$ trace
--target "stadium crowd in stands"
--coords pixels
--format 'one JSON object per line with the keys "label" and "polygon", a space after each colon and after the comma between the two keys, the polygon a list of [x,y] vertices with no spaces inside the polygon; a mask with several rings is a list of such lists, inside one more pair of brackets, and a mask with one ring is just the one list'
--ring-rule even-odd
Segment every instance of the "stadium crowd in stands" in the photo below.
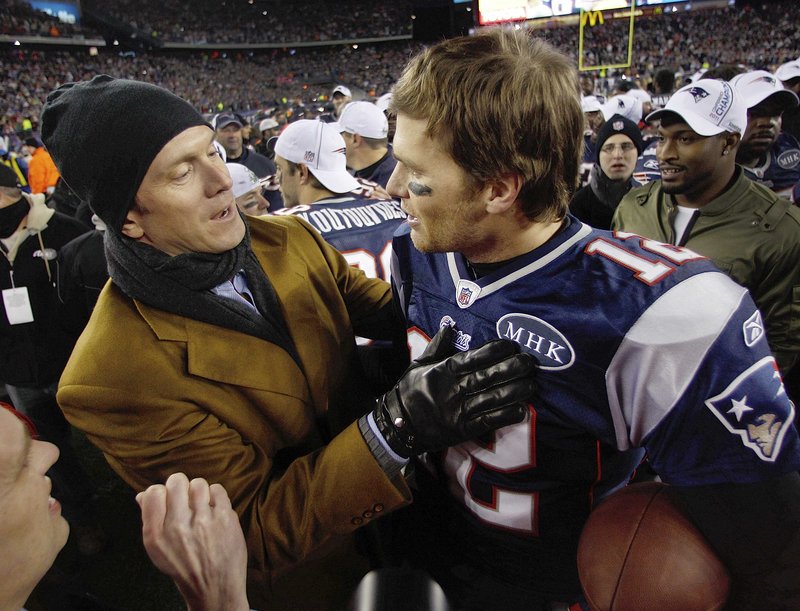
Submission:
{"label": "stadium crowd in stands", "polygon": [[[100,48],[97,55],[90,56],[86,51],[45,51],[14,47],[0,58],[0,77],[4,85],[0,100],[0,116],[11,116],[13,121],[37,118],[44,95],[60,83],[89,78],[99,73],[151,82],[175,92],[205,113],[225,109],[245,112],[281,104],[291,107],[299,97],[305,103],[316,102],[320,93],[327,93],[321,84],[341,81],[376,97],[388,91],[419,44],[409,41],[343,45],[220,52],[205,44],[209,40],[186,34],[185,40],[195,43],[196,53],[184,54],[129,52]],[[623,72],[647,86],[659,68],[667,67],[675,71],[678,86],[701,69],[729,63],[740,63],[752,68],[774,70],[779,64],[795,58],[800,44],[800,33],[794,25],[800,20],[800,5],[782,0],[763,7],[732,7],[689,11],[642,18],[636,22],[632,69]],[[230,31],[217,41],[247,43],[333,40],[319,18],[342,35],[338,38],[385,37],[408,32],[409,15],[390,3],[374,5],[354,0],[320,7],[320,0],[288,4],[269,4],[268,15],[284,24],[283,29],[260,24],[253,32],[253,8],[248,3],[220,15],[218,3],[193,3],[192,10],[164,10],[164,2],[133,3],[120,0],[95,5],[140,28],[163,34],[181,28],[206,34]],[[606,28],[595,30],[588,39],[586,62],[619,57],[628,25],[624,19]],[[29,34],[39,35],[50,18],[17,17],[33,12],[19,7],[17,2],[0,10],[1,23],[14,21]],[[542,30],[536,33],[569,54],[576,55],[577,26]],[[610,74],[599,83],[610,91],[614,82]],[[356,25],[330,10],[334,8],[356,19]]]}
{"label": "stadium crowd in stands", "polygon": [[411,26],[411,7],[409,1],[365,3],[361,0],[348,0],[333,2],[322,0],[307,0],[301,3],[291,2],[227,2],[216,0],[198,0],[191,3],[191,10],[182,0],[166,0],[162,2],[144,3],[134,0],[92,0],[84,3],[84,9],[96,12],[100,16],[107,15],[128,24],[160,41],[198,44],[215,43],[270,43],[351,39],[409,35]]}

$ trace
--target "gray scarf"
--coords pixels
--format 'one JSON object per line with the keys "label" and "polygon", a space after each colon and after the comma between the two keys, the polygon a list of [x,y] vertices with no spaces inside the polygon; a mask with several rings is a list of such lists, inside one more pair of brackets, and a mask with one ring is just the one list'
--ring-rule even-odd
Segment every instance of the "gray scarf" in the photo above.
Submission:
{"label": "gray scarf", "polygon": [[590,184],[592,190],[600,201],[610,210],[614,211],[623,197],[632,187],[631,180],[619,181],[614,181],[607,177],[598,164],[595,164],[595,171],[591,173]]}
{"label": "gray scarf", "polygon": [[[280,346],[301,366],[293,341],[289,333],[274,289],[250,248],[248,231],[236,248],[219,254],[203,253],[185,253],[172,257],[159,250],[109,229],[105,233],[105,249],[109,273],[114,283],[129,297],[156,308],[193,319],[255,336]],[[234,300],[214,294],[210,289],[232,279],[235,274],[243,269],[260,315],[247,306]]]}

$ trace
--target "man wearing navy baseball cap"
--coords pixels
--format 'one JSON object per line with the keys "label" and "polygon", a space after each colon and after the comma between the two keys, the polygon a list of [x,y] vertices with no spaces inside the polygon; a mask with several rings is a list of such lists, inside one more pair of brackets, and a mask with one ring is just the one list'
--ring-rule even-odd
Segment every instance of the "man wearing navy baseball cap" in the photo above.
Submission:
{"label": "man wearing navy baseball cap", "polygon": [[612,225],[614,229],[635,233],[689,249],[712,259],[717,266],[750,291],[761,313],[771,349],[785,377],[794,368],[800,354],[800,337],[793,328],[800,311],[800,300],[795,287],[800,286],[800,210],[767,188],[748,179],[734,160],[747,124],[747,101],[740,91],[727,82],[710,79],[702,79],[677,91],[663,108],[648,115],[648,121],[659,119],[657,157],[661,172],[661,179],[629,192],[619,205]]}

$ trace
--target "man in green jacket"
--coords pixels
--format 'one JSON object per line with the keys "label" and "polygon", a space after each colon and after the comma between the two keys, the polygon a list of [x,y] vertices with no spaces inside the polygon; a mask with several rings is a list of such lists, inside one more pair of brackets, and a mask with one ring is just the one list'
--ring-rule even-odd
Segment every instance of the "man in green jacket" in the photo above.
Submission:
{"label": "man in green jacket", "polygon": [[800,211],[787,200],[747,178],[735,163],[736,151],[747,123],[747,107],[727,82],[708,79],[683,87],[670,99],[665,108],[651,113],[646,120],[659,119],[657,157],[663,178],[628,193],[619,205],[612,224],[612,228],[688,248],[713,260],[718,267],[750,291],[764,318],[752,321],[752,332],[766,331],[769,344],[784,377],[795,367],[800,351],[800,264]]}

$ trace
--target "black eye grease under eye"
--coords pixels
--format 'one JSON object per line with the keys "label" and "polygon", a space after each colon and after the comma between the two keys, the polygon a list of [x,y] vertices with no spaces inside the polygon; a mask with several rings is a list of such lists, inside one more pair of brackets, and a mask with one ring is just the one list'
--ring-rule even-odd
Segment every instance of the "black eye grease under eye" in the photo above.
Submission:
{"label": "black eye grease under eye", "polygon": [[411,182],[408,184],[408,188],[411,193],[417,196],[426,196],[432,194],[432,189],[425,185],[415,182]]}

